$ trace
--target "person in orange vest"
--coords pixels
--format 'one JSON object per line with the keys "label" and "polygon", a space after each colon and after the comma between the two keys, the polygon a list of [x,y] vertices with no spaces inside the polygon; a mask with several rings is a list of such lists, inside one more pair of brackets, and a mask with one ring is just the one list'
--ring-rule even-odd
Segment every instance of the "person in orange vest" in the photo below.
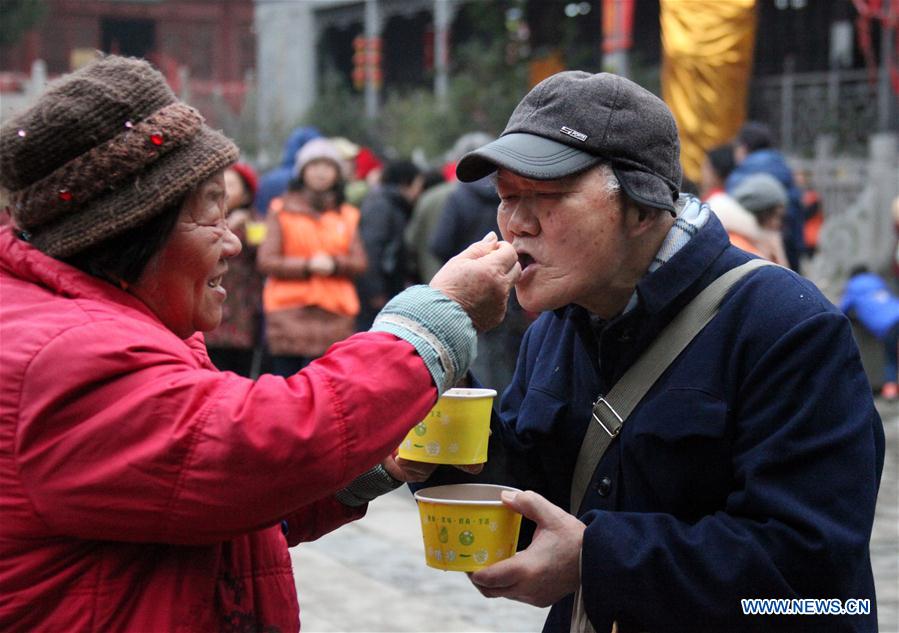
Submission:
{"label": "person in orange vest", "polygon": [[367,260],[358,231],[359,210],[344,202],[344,182],[341,157],[336,147],[328,139],[312,139],[300,149],[286,195],[272,200],[267,217],[266,237],[259,249],[256,262],[259,270],[268,276],[263,292],[263,306],[266,322],[266,338],[272,358],[273,373],[284,376],[293,375],[312,360],[322,355],[330,345],[352,335],[360,305],[353,279],[366,270]]}
{"label": "person in orange vest", "polygon": [[796,182],[802,193],[801,202],[803,214],[803,237],[805,248],[805,254],[809,256],[814,255],[817,251],[820,233],[824,220],[824,214],[820,193],[813,187],[811,170],[806,169],[796,170],[794,175]]}

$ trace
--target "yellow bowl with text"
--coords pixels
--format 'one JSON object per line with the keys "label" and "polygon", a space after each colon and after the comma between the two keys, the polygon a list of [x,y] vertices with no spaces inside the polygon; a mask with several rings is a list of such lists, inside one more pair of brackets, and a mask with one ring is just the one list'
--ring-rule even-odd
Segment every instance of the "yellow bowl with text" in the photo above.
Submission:
{"label": "yellow bowl with text", "polygon": [[442,395],[424,420],[412,428],[401,443],[398,452],[399,457],[410,460],[429,463],[467,465],[487,462],[487,451],[490,432],[490,419],[493,401],[498,392],[492,389],[452,388]]}
{"label": "yellow bowl with text", "polygon": [[448,571],[474,571],[510,557],[515,554],[521,522],[521,515],[501,503],[500,494],[503,490],[518,491],[511,487],[487,484],[457,484],[432,487],[420,490],[414,496],[418,504],[427,566]]}

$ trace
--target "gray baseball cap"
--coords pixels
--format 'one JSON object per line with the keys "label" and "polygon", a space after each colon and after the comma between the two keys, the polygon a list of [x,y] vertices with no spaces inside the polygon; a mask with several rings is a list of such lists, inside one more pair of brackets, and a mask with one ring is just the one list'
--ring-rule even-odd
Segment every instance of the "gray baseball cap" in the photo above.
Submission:
{"label": "gray baseball cap", "polygon": [[672,113],[662,100],[628,79],[609,73],[592,74],[581,71],[563,71],[543,80],[526,95],[514,110],[501,136],[496,140],[464,156],[457,165],[457,177],[465,182],[478,180],[500,168],[535,180],[552,180],[577,174],[601,162],[609,163],[627,196],[638,203],[676,213],[675,206],[682,178],[677,127]]}

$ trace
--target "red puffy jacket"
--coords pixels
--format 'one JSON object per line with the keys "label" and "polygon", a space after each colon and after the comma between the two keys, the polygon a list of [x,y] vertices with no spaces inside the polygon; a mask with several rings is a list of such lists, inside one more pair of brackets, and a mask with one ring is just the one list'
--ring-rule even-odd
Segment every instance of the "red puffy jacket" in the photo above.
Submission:
{"label": "red puffy jacket", "polygon": [[[327,355],[290,379],[265,375],[256,382],[216,370],[209,362],[200,334],[184,341],[168,331],[143,303],[117,288],[48,257],[17,238],[7,228],[0,230],[0,609],[0,631],[161,631],[298,630],[299,614],[287,545],[315,538],[365,513],[339,504],[332,494],[381,460],[426,413],[438,396],[429,372],[411,345],[385,333],[360,333],[333,347]],[[290,525],[286,540],[279,524],[283,519]]]}

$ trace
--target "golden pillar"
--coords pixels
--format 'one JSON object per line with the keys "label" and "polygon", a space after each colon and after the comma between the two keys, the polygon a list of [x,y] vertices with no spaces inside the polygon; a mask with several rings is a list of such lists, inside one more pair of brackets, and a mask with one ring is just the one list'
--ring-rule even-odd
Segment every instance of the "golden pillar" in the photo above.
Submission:
{"label": "golden pillar", "polygon": [[754,0],[660,0],[660,17],[663,49],[662,86],[663,98],[672,110],[678,124],[681,141],[681,159],[685,175],[695,182],[699,181],[701,165],[707,149],[733,139],[745,119],[749,79],[751,75],[756,23]]}

